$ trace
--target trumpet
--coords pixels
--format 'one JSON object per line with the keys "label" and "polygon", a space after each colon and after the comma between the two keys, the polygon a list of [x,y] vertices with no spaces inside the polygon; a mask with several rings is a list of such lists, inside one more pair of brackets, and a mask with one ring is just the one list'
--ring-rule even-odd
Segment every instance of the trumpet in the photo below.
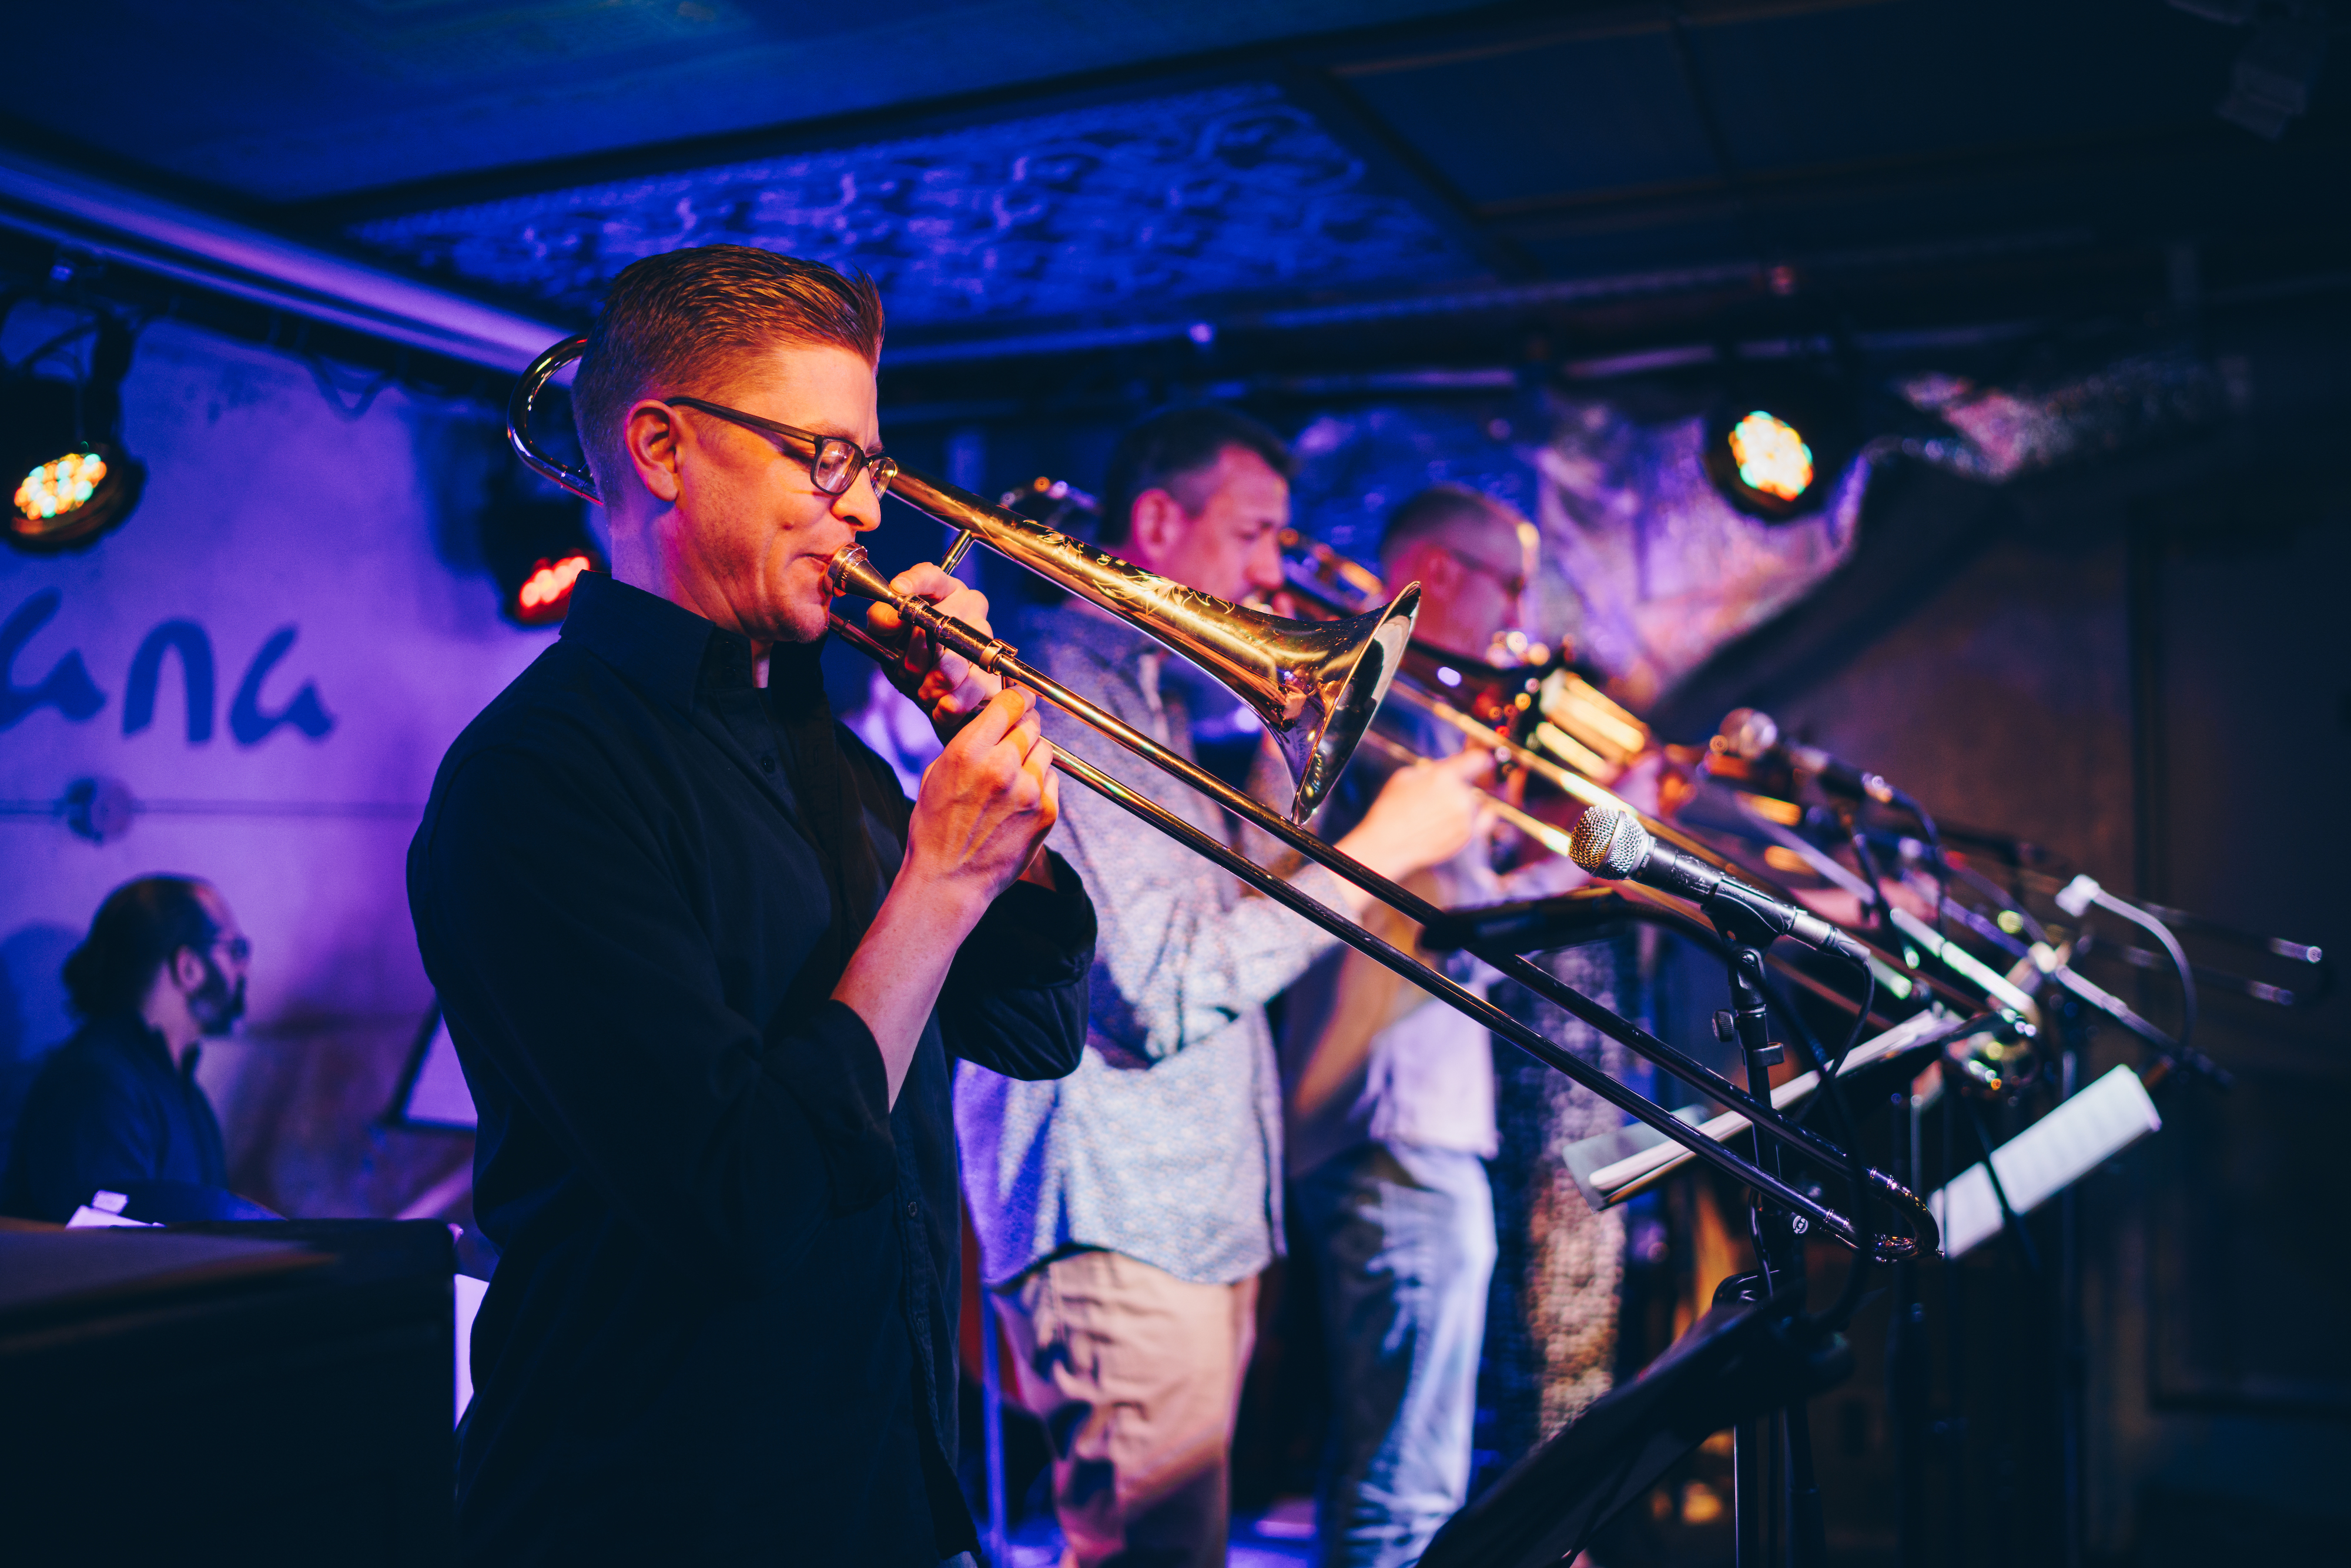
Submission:
{"label": "trumpet", "polygon": [[[1737,864],[1672,822],[1674,793],[1686,799],[1698,777],[1718,770],[1708,749],[1659,744],[1646,724],[1610,698],[1564,656],[1518,666],[1486,664],[1415,643],[1408,644],[1394,697],[1462,734],[1468,743],[1492,749],[1523,772],[1584,807],[1600,807],[1632,814],[1653,836],[1725,872],[1750,879],[1782,898],[1790,896],[1774,880]],[[1949,941],[1907,930],[1901,935],[1937,960],[1949,976],[1928,973],[1867,933],[1849,933],[1866,948],[1878,980],[1902,997],[1916,994],[1965,1011],[2010,1011],[2037,1020],[2037,1009],[2031,998]],[[1333,614],[1355,599],[1377,595],[1384,584],[1375,572],[1290,529],[1282,531],[1286,575],[1292,595]],[[1658,757],[1667,764],[1660,812],[1642,811],[1607,788],[1637,766]],[[1565,855],[1563,833],[1521,809],[1504,802],[1498,814],[1548,852]],[[1669,901],[1643,890],[1630,895],[1653,904]]]}
{"label": "trumpet", "polygon": [[[1404,699],[1449,723],[1451,718],[1434,710],[1432,699],[1504,736],[1514,755],[1535,753],[1604,787],[1660,751],[1683,769],[1696,768],[1704,755],[1694,748],[1663,747],[1642,720],[1611,698],[1566,656],[1532,646],[1525,662],[1506,664],[1464,658],[1416,642],[1406,648],[1402,673],[1410,685],[1398,689]],[[1323,613],[1345,614],[1384,593],[1384,581],[1374,570],[1290,528],[1280,533],[1287,587],[1293,598]],[[1567,792],[1589,805],[1596,801],[1571,788]]]}
{"label": "trumpet", "polygon": [[[1298,786],[1290,814],[1269,807],[1050,678],[1005,642],[893,587],[853,544],[833,557],[830,575],[834,591],[893,606],[905,626],[1041,698],[1423,926],[1444,913],[1299,825],[1351,754],[1391,681],[1417,603],[1416,588],[1407,588],[1381,608],[1336,622],[1294,621],[1227,603],[1164,579],[963,490],[902,468],[891,493],[983,546],[1104,609],[1215,674],[1262,716],[1298,734],[1281,745]],[[1761,1099],[1505,947],[1480,942],[1470,949],[1496,969],[1747,1117],[1761,1136],[1853,1182],[1851,1216],[1780,1175],[1772,1152],[1749,1161],[1442,973],[1333,910],[1111,775],[1057,748],[1055,768],[1688,1150],[1869,1259],[1898,1261],[1935,1251],[1939,1234],[1932,1214],[1916,1194],[1812,1129]],[[525,371],[509,403],[509,440],[534,470],[587,497],[596,498],[592,477],[540,452],[530,436],[533,401],[549,379],[585,348],[580,337],[551,347]],[[832,632],[872,657],[894,660],[895,653],[835,613]],[[1897,1215],[1900,1232],[1879,1229],[1868,1217],[1873,1202]]]}

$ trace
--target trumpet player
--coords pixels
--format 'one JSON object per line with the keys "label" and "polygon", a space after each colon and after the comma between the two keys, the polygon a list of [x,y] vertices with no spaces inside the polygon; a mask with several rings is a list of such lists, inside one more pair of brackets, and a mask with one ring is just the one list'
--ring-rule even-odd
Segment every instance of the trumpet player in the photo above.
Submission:
{"label": "trumpet player", "polygon": [[[1288,1122],[1288,1165],[1322,1311],[1332,1410],[1318,1507],[1321,1561],[1333,1568],[1392,1568],[1416,1561],[1468,1494],[1478,1375],[1497,1246],[1493,1199],[1483,1161],[1499,1152],[1490,1040],[1483,1027],[1352,952],[1340,949],[1319,961],[1290,993],[1281,1052]],[[1416,641],[1468,660],[1483,660],[1497,633],[1518,628],[1532,561],[1518,516],[1497,501],[1462,486],[1438,486],[1411,497],[1389,517],[1379,561],[1384,581],[1423,585]],[[1502,896],[1483,834],[1422,873],[1414,889],[1447,907],[1491,902]],[[1421,756],[1446,757],[1460,746],[1458,735],[1391,701],[1378,720],[1381,730]],[[1325,832],[1347,827],[1388,765],[1366,748],[1335,791]],[[1382,910],[1383,935],[1408,947],[1416,931],[1401,917]],[[1455,958],[1455,978],[1469,983],[1475,967]]]}
{"label": "trumpet player", "polygon": [[[1209,1565],[1226,1561],[1231,1428],[1251,1345],[1258,1275],[1282,1248],[1279,1078],[1264,1007],[1332,940],[1098,798],[1071,795],[1051,839],[1092,892],[1101,920],[1084,1051],[1076,1072],[1050,1083],[967,1066],[956,1079],[957,1125],[986,1285],[998,1296],[1014,1350],[1018,1397],[1045,1423],[1067,1564]],[[1275,591],[1284,582],[1277,537],[1289,517],[1290,453],[1270,431],[1229,411],[1201,407],[1158,415],[1124,436],[1112,460],[1102,510],[1102,546],[1161,576],[1231,601]],[[1133,626],[1080,601],[1051,612],[1024,638],[1050,676],[1186,756],[1192,753],[1188,705],[1159,647]],[[1339,846],[1379,873],[1400,879],[1451,859],[1481,831],[1483,758],[1400,770]],[[1368,898],[1318,867],[1292,879],[1326,904],[1360,916]],[[1107,766],[1117,758],[1107,740],[1047,716],[1050,742]],[[1221,809],[1178,786],[1162,802],[1207,831],[1231,836]]]}
{"label": "trumpet player", "polygon": [[[712,245],[638,261],[618,277],[583,356],[574,399],[582,444],[611,524],[612,575],[580,578],[562,635],[461,735],[442,764],[408,862],[414,928],[480,1113],[475,1210],[502,1256],[473,1332],[474,1396],[456,1441],[457,1560],[480,1564],[781,1562],[932,1568],[977,1544],[954,1471],[958,1216],[947,1061],[953,1052],[1011,1078],[1066,1073],[1081,1048],[1094,918],[1071,866],[1043,848],[1059,797],[1031,700],[952,656],[914,657],[896,674],[946,738],[914,797],[828,711],[815,655],[828,627],[830,557],[873,526],[895,465],[879,449],[875,377],[883,316],[871,281],[755,248]],[[986,601],[930,565],[897,585],[983,624]]]}

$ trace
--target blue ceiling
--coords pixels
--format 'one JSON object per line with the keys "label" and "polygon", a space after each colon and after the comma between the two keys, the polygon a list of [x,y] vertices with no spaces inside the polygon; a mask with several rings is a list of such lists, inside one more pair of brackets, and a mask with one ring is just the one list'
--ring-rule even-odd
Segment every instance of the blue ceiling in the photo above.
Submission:
{"label": "blue ceiling", "polygon": [[8,112],[171,174],[266,202],[283,202],[753,129],[782,126],[982,89],[1466,9],[1476,0],[867,0],[826,5],[788,0],[82,0],[81,5],[13,7],[7,30],[17,58],[88,57],[93,39],[104,39],[104,68],[12,71]]}
{"label": "blue ceiling", "polygon": [[[2090,298],[2117,279],[2161,279],[2167,246],[2191,243],[2310,272],[2349,259],[2340,172],[2351,163],[2339,67],[2276,141],[2214,117],[2252,33],[2147,0],[870,0],[857,6],[713,0],[100,0],[21,9],[9,37],[26,59],[107,44],[105,69],[16,72],[0,140],[140,181],[578,322],[627,262],[672,246],[732,239],[865,268],[882,282],[901,351],[929,342],[939,355],[1078,329],[1270,321],[1288,306],[1341,307],[1625,280],[1655,293],[1741,265],[1831,277],[1849,309],[1876,257],[1909,256],[1922,308],[1991,275],[1976,258],[2033,255]],[[1423,336],[1409,352],[1443,359],[1447,344]]]}
{"label": "blue ceiling", "polygon": [[631,261],[684,246],[719,242],[755,245],[871,273],[881,286],[893,326],[934,327],[1006,318],[1159,311],[1200,298],[1233,299],[1364,284],[1437,282],[1476,271],[1471,261],[1403,196],[1375,189],[1364,164],[1273,87],[1257,83],[993,121],[957,131],[621,181],[362,223],[350,232],[361,242],[423,267],[584,314]]}

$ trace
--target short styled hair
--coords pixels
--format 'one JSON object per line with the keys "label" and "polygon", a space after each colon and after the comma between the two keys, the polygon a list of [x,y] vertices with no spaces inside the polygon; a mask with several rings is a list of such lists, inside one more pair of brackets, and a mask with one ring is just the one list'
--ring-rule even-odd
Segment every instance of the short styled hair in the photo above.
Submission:
{"label": "short styled hair", "polygon": [[847,277],[829,266],[750,246],[711,244],[639,259],[617,275],[584,350],[573,391],[573,408],[581,444],[601,495],[611,500],[630,473],[622,423],[631,405],[648,393],[724,392],[730,361],[745,353],[782,345],[841,347],[877,365],[885,329],[883,308],[873,281],[862,273]]}
{"label": "short styled hair", "polygon": [[1131,535],[1133,505],[1142,494],[1213,467],[1226,449],[1236,447],[1253,453],[1286,480],[1294,476],[1295,464],[1286,443],[1267,425],[1235,411],[1209,404],[1168,411],[1154,415],[1130,430],[1120,441],[1110,461],[1104,483],[1098,542],[1107,547],[1123,544]]}
{"label": "short styled hair", "polygon": [[1379,554],[1384,571],[1391,572],[1407,549],[1425,540],[1443,541],[1465,527],[1491,522],[1515,530],[1523,518],[1507,504],[1463,485],[1445,483],[1429,486],[1406,499],[1391,513],[1381,536]]}
{"label": "short styled hair", "polygon": [[85,940],[66,958],[61,974],[73,1012],[87,1019],[138,1010],[161,969],[183,947],[208,954],[221,930],[204,906],[200,894],[206,884],[185,876],[158,874],[137,879],[115,888],[101,904]]}

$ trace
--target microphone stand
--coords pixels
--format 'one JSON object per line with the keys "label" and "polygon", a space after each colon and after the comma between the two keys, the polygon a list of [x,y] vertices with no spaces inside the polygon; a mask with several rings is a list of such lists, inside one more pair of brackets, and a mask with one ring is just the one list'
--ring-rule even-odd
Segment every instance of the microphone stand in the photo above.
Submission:
{"label": "microphone stand", "polygon": [[[1783,1407],[1733,1426],[1733,1515],[1737,1568],[1820,1568],[1825,1562],[1825,1531],[1805,1403],[1800,1396]],[[1725,900],[1709,904],[1709,917],[1729,950],[1728,967],[1732,1007],[1716,1019],[1718,1037],[1740,1048],[1750,1095],[1770,1096],[1769,1069],[1784,1060],[1784,1047],[1771,1040],[1764,986],[1765,949],[1774,936],[1749,913]],[[1723,1281],[1714,1301],[1766,1300],[1785,1291],[1802,1291],[1803,1268],[1801,1238],[1809,1227],[1802,1217],[1758,1197],[1750,1205],[1750,1227],[1759,1271]],[[1754,1159],[1777,1176],[1781,1155],[1775,1141],[1752,1134]]]}

